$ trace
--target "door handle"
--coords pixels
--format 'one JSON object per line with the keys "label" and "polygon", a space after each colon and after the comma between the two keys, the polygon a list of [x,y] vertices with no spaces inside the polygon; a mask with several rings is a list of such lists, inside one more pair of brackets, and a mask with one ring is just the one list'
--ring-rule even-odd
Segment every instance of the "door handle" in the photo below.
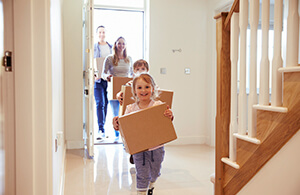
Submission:
{"label": "door handle", "polygon": [[5,51],[5,54],[3,58],[3,66],[5,67],[5,71],[8,72],[12,72],[12,52],[10,51]]}

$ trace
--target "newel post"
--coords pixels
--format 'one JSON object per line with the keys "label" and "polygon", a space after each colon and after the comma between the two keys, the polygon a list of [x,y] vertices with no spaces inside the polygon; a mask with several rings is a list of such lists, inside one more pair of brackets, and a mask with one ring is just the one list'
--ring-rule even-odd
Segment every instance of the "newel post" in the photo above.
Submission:
{"label": "newel post", "polygon": [[216,21],[216,37],[217,59],[217,100],[216,105],[217,109],[216,116],[216,128],[215,167],[215,194],[220,195],[224,194],[223,187],[224,176],[223,169],[224,171],[224,166],[220,159],[223,157],[228,157],[229,153],[229,135],[230,113],[230,85],[231,73],[230,50],[230,32],[229,28],[225,28],[225,21],[228,13],[221,13],[215,17]]}

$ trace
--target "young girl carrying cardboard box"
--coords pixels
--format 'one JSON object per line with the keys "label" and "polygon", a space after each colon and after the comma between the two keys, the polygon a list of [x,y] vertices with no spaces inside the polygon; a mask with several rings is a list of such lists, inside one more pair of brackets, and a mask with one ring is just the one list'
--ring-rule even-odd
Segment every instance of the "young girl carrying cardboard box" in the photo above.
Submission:
{"label": "young girl carrying cardboard box", "polygon": [[[136,170],[137,192],[138,195],[153,195],[154,185],[157,179],[160,175],[161,164],[162,164],[164,157],[164,144],[156,147],[151,148],[147,151],[137,153],[132,155],[135,163]],[[154,101],[157,96],[157,91],[155,83],[153,79],[148,73],[142,73],[133,79],[132,88],[132,92],[135,99],[135,103],[131,104],[126,107],[125,115],[135,111],[141,110],[153,106],[158,105],[163,103],[160,101]],[[164,115],[171,120],[173,119],[173,113],[169,108],[165,110]],[[118,117],[115,118],[116,122],[114,128],[119,131],[119,126],[117,122]]]}

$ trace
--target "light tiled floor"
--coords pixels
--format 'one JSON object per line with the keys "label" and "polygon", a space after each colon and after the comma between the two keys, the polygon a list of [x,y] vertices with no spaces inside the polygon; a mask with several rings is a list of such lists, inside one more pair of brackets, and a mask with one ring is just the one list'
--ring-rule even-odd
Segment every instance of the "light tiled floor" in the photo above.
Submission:
{"label": "light tiled floor", "polygon": [[[136,194],[135,189],[136,182],[135,175],[135,167],[129,163],[129,155],[124,150],[122,144],[110,144],[108,145],[95,145],[95,154],[94,159],[88,159],[83,150],[67,150],[66,159],[66,173],[64,190],[66,195],[127,195]],[[210,181],[209,177],[214,171],[214,148],[203,145],[172,146],[168,145],[165,148],[166,152],[164,161],[162,166],[161,175],[157,182],[154,192],[155,195],[213,195],[213,185]]]}

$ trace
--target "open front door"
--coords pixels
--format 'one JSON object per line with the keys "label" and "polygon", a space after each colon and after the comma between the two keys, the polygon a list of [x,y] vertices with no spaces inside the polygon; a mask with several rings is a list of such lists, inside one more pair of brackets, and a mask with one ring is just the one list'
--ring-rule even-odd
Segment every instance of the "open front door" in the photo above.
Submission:
{"label": "open front door", "polygon": [[13,30],[13,1],[6,1],[0,0],[0,59],[1,63],[0,68],[0,182],[0,194],[15,194],[16,190],[15,151],[15,98],[14,91],[15,93],[14,81],[14,60],[13,56],[14,52],[13,47],[14,43]]}
{"label": "open front door", "polygon": [[93,66],[94,61],[93,57],[94,53],[93,46],[93,31],[92,27],[93,21],[93,0],[87,0],[84,2],[83,13],[83,31],[84,61],[84,88],[84,119],[85,123],[84,127],[86,136],[85,137],[85,142],[87,149],[89,157],[93,158],[94,154],[94,135],[93,124],[94,102],[94,65]]}

